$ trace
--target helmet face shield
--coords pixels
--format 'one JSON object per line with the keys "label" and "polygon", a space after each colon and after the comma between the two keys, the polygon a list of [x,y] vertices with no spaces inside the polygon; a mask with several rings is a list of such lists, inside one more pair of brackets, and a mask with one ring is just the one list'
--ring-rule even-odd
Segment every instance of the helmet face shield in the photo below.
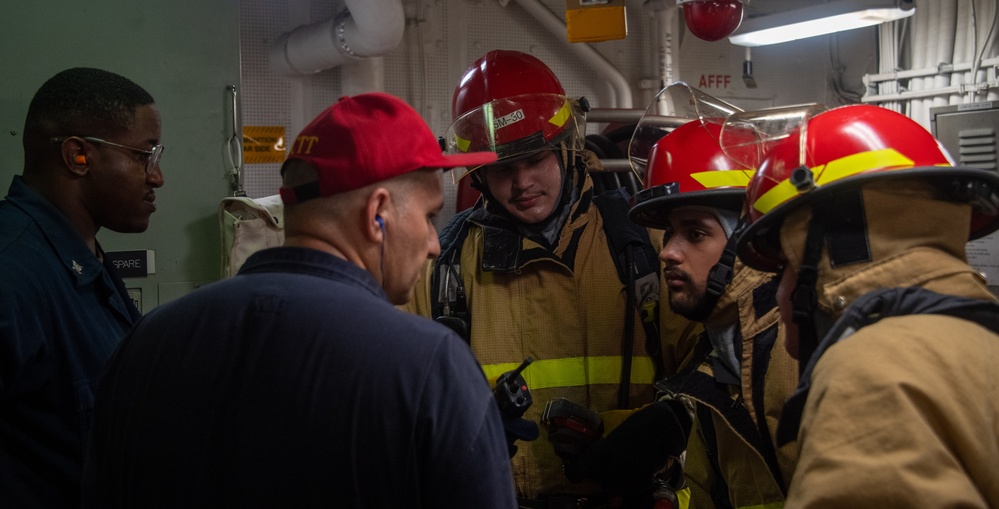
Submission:
{"label": "helmet face shield", "polygon": [[767,154],[776,146],[782,144],[785,139],[801,134],[801,143],[791,149],[796,149],[798,162],[795,166],[805,165],[805,149],[804,142],[809,119],[826,110],[825,106],[817,104],[799,105],[736,113],[727,118],[722,127],[720,141],[723,150],[727,156],[747,167],[759,168]]}
{"label": "helmet face shield", "polygon": [[[499,158],[498,164],[544,150],[561,150],[563,145],[571,151],[582,149],[584,145],[585,113],[577,100],[556,94],[526,94],[488,102],[459,116],[449,127],[445,135],[445,152],[451,154],[484,151],[495,151]],[[479,167],[469,167],[455,170],[451,173],[456,181]]]}
{"label": "helmet face shield", "polygon": [[[648,186],[649,178],[648,160],[658,141],[678,127],[693,121],[721,124],[728,115],[743,111],[737,107],[707,94],[682,82],[675,82],[662,90],[652,102],[640,120],[631,139],[628,150],[629,160],[634,171],[640,178],[644,185]],[[713,130],[714,135],[717,139],[717,130]]]}
{"label": "helmet face shield", "polygon": [[630,146],[629,160],[636,171],[642,171],[644,190],[636,193],[631,202],[630,218],[642,225],[655,228],[667,228],[671,210],[684,206],[700,206],[740,213],[743,207],[746,186],[753,172],[753,167],[744,166],[728,157],[720,147],[720,135],[725,119],[741,110],[678,81],[662,90],[638,124]]}

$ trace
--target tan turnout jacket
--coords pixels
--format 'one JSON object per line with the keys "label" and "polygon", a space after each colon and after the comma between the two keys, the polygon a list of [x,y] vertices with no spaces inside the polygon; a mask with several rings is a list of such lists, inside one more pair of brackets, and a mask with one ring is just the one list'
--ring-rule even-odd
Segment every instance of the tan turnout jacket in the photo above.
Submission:
{"label": "tan turnout jacket", "polygon": [[[461,250],[461,273],[471,317],[471,348],[490,381],[519,365],[528,355],[534,359],[524,374],[535,402],[524,417],[537,423],[548,399],[563,397],[599,413],[617,408],[622,359],[626,304],[625,285],[619,279],[605,234],[602,215],[592,201],[592,182],[586,174],[580,199],[574,205],[553,251],[517,234],[513,237],[515,244],[497,242],[500,237],[485,237],[481,226],[473,223]],[[533,498],[540,494],[588,491],[588,487],[568,485],[562,473],[561,462],[543,433],[533,442],[517,442],[519,450],[511,462],[519,496]],[[659,309],[663,359],[666,373],[674,372],[691,350],[698,331],[695,324],[672,314],[666,305]],[[654,364],[645,349],[646,332],[636,314],[633,319],[634,335],[629,406],[635,408],[653,401]],[[431,316],[430,265],[417,285],[416,294],[407,309],[426,316]],[[516,250],[515,261],[507,266],[484,269],[484,253],[499,249]],[[661,232],[650,230],[654,248],[661,248]],[[666,289],[660,278],[660,302],[665,304]]]}
{"label": "tan turnout jacket", "polygon": [[[774,435],[781,406],[797,384],[797,362],[785,352],[783,328],[778,326],[779,318],[774,297],[777,281],[772,275],[759,272],[737,263],[735,276],[705,324],[706,328],[717,330],[736,323],[740,326],[741,350],[741,384],[733,385],[717,380],[710,360],[701,361],[697,371],[684,380],[680,393],[697,403],[697,416],[688,444],[685,477],[691,492],[690,507],[696,509],[718,507],[717,499],[721,498],[736,508],[783,508],[785,490],[798,454],[795,442],[777,448]],[[705,331],[698,349],[708,348],[709,340]]]}

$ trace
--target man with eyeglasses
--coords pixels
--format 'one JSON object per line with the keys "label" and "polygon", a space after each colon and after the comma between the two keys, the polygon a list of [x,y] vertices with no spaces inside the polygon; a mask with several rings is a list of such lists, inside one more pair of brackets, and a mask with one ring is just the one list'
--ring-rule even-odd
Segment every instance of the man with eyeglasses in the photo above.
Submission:
{"label": "man with eyeglasses", "polygon": [[14,177],[5,200],[0,201],[0,449],[0,498],[7,507],[80,507],[83,459],[87,446],[93,402],[93,386],[116,345],[140,315],[95,237],[101,227],[125,234],[145,231],[156,208],[154,191],[164,183],[159,163],[164,149],[160,143],[160,117],[150,93],[131,81],[111,72],[90,68],[73,68],[58,73],[43,84],[30,102],[23,133],[24,172]]}

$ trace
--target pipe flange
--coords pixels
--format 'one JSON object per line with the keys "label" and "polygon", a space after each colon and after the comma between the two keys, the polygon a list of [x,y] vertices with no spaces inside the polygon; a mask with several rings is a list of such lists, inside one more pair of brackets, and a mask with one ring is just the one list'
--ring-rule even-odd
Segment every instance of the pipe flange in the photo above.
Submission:
{"label": "pipe flange", "polygon": [[347,9],[338,14],[333,22],[336,38],[341,50],[346,54],[357,58],[361,58],[361,56],[352,51],[346,39],[346,24],[351,18],[351,14]]}

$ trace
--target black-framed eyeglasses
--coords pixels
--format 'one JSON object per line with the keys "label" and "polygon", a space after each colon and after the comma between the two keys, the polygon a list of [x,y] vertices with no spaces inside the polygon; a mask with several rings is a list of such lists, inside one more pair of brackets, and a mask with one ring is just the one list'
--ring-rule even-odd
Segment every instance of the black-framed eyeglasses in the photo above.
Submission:
{"label": "black-framed eyeglasses", "polygon": [[71,137],[75,137],[92,143],[103,144],[133,151],[147,155],[145,170],[147,174],[152,173],[153,169],[158,165],[162,157],[164,149],[163,145],[154,145],[151,150],[147,150],[128,146],[112,142],[99,138],[87,136],[63,136],[50,138],[53,143],[60,143]]}

